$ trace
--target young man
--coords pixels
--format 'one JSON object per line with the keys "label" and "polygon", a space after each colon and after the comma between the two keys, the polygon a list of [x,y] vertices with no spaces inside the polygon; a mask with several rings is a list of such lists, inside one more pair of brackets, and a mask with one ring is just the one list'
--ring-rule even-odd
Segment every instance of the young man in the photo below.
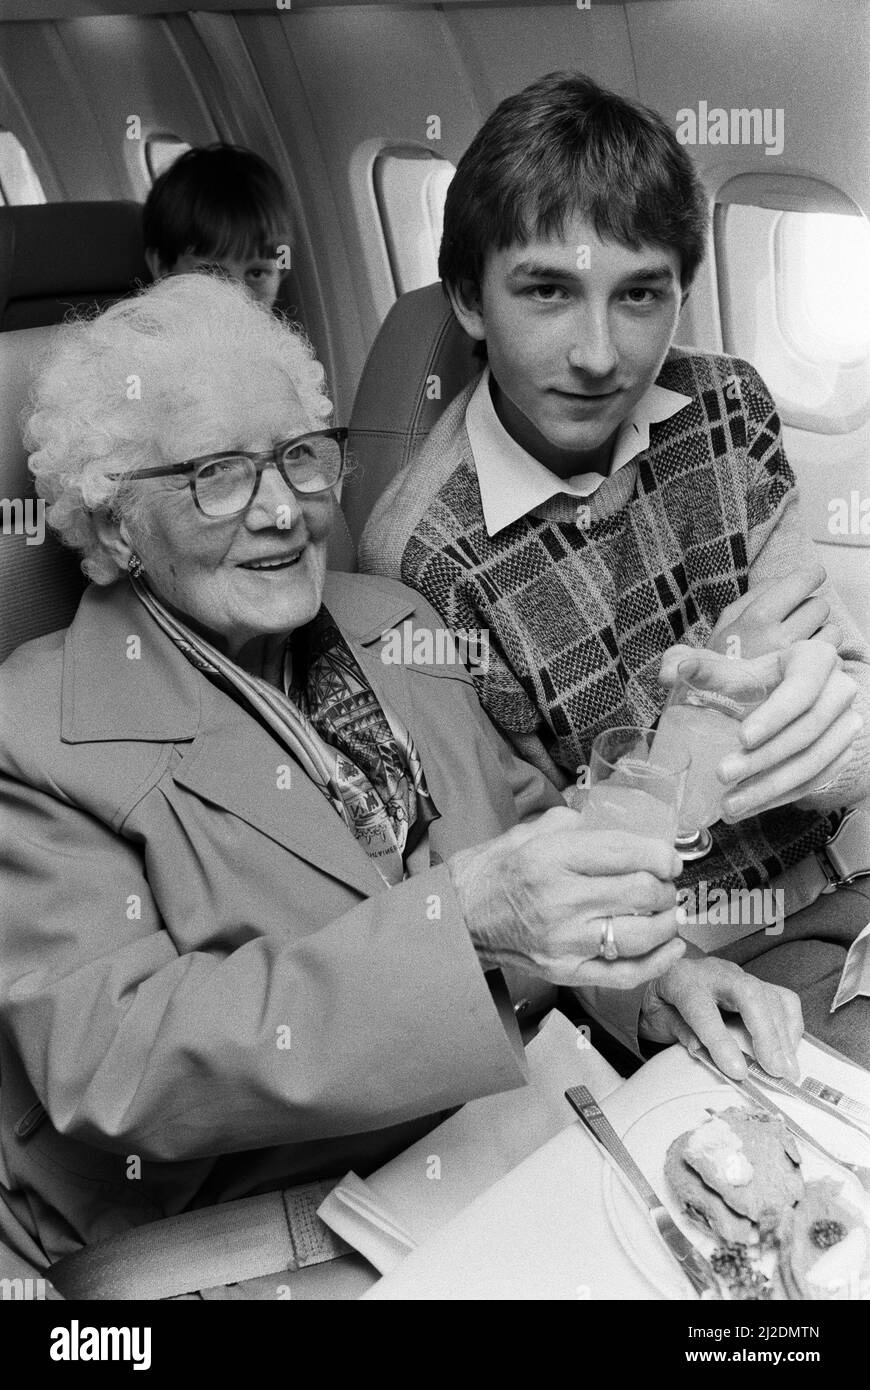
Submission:
{"label": "young man", "polygon": [[231,145],[219,144],[188,150],[155,180],[142,211],[146,261],[154,278],[199,271],[221,273],[246,285],[252,296],[270,310],[274,305],[289,257],[292,216],[284,187],[272,167],[255,152]]}
{"label": "young man", "polygon": [[[870,671],[867,649],[818,565],[798,521],[795,479],[784,455],[776,407],[754,369],[734,358],[671,348],[679,314],[705,250],[706,199],[690,161],[661,117],[576,75],[554,73],[500,104],[467,150],[449,190],[439,268],[456,317],[487,352],[484,373],[450,405],[422,451],[394,480],[374,509],[361,545],[361,568],[398,577],[424,594],[453,629],[488,631],[489,669],[476,672],[479,697],[496,725],[562,788],[570,783],[597,733],[612,726],[656,723],[680,657],[699,647],[755,659],[764,675],[780,660],[783,681],[743,727],[744,747],[719,769],[729,789],[711,856],[688,868],[683,882],[728,892],[772,883],[826,843],[835,813],[870,793]],[[870,916],[868,898],[843,891],[826,935],[843,951]],[[815,988],[832,961],[807,952],[788,963]],[[772,943],[758,930],[726,948],[734,959],[749,960]],[[787,924],[789,933],[818,935],[810,907]],[[785,913],[803,907],[802,892],[791,875]],[[820,1017],[829,1006],[833,985],[819,993]]]}

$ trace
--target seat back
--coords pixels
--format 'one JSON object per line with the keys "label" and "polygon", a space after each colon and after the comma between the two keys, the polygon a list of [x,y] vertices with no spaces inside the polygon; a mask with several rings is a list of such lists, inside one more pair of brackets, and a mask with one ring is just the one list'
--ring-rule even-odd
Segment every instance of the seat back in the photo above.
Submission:
{"label": "seat back", "polygon": [[445,407],[482,369],[482,361],[474,354],[474,342],[459,326],[439,282],[399,297],[380,328],[365,365],[351,415],[349,448],[357,466],[345,482],[343,505],[352,536],[357,543],[373,506],[389,482],[425,441]]}
{"label": "seat back", "polygon": [[75,554],[61,546],[45,527],[43,503],[37,501],[21,437],[21,417],[25,413],[32,377],[54,334],[51,327],[43,327],[0,334],[0,554],[0,661],[21,643],[69,624],[86,582]]}
{"label": "seat back", "polygon": [[301,282],[294,269],[288,268],[284,273],[276,298],[274,308],[276,312],[290,320],[291,323],[298,324],[307,332],[305,324],[305,308]]}
{"label": "seat back", "polygon": [[134,201],[57,203],[0,207],[0,332],[60,323],[70,308],[97,306],[103,308],[134,291],[138,283],[149,284],[151,277],[143,258],[141,206]]}
{"label": "seat back", "polygon": [[[356,545],[350,531],[344,510],[346,482],[342,490],[342,508],[336,508],[334,526],[329,538],[328,561],[330,569],[355,573],[357,569]],[[274,307],[277,313],[299,327],[307,334],[304,299],[300,280],[293,269],[288,269],[284,274]]]}

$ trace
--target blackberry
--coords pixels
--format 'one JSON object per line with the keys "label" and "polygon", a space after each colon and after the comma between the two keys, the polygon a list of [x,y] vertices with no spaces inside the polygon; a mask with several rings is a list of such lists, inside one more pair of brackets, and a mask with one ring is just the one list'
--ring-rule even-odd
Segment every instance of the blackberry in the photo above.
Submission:
{"label": "blackberry", "polygon": [[846,1229],[840,1221],[830,1219],[820,1219],[813,1223],[810,1229],[810,1238],[819,1249],[826,1249],[842,1241],[846,1234]]}
{"label": "blackberry", "polygon": [[742,1301],[771,1299],[773,1291],[772,1285],[762,1272],[753,1268],[749,1258],[746,1245],[740,1242],[725,1242],[711,1255],[710,1261],[715,1273],[726,1283],[733,1298]]}
{"label": "blackberry", "polygon": [[711,1256],[710,1262],[716,1274],[728,1282],[743,1280],[750,1274],[751,1269],[747,1254],[746,1244],[739,1242],[724,1242]]}

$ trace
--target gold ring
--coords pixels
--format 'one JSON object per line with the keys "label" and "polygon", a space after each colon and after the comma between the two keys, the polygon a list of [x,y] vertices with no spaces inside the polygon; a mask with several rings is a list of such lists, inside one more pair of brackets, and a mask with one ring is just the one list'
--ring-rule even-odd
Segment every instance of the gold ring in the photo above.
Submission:
{"label": "gold ring", "polygon": [[608,916],[603,921],[598,955],[609,961],[616,960],[620,955],[615,941],[612,916]]}

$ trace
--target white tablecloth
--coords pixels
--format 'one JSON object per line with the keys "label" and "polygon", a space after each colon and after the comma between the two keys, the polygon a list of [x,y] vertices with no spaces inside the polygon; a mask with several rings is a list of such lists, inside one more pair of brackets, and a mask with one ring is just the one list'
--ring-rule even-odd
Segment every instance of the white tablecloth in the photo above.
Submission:
{"label": "white tablecloth", "polygon": [[368,1178],[366,1185],[383,1199],[414,1239],[421,1244],[553,1136],[572,1125],[573,1117],[563,1095],[566,1087],[585,1083],[600,1100],[622,1085],[623,1079],[561,1012],[551,1011],[526,1049],[531,1081],[527,1087],[470,1102],[442,1125]]}

